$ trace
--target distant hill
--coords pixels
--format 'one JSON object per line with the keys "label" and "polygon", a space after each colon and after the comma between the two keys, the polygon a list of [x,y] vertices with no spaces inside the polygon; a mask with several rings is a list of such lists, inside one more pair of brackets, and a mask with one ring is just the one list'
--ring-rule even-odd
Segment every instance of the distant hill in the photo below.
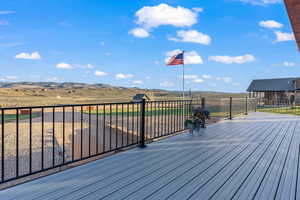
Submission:
{"label": "distant hill", "polygon": [[64,88],[68,89],[83,88],[113,88],[113,86],[106,84],[100,84],[102,83],[94,84],[79,83],[69,82],[65,82],[61,83],[55,82],[0,82],[0,88]]}

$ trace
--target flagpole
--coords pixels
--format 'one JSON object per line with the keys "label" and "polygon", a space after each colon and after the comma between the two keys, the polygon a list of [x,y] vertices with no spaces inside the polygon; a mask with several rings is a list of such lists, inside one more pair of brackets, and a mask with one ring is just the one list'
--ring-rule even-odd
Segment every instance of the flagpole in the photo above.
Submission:
{"label": "flagpole", "polygon": [[184,57],[184,51],[182,52],[183,56],[183,65],[182,63],[183,69],[183,78],[182,76],[183,80],[183,82],[182,89],[183,87],[182,95],[184,100],[185,96],[185,72]]}
{"label": "flagpole", "polygon": [[185,97],[185,66],[183,62],[183,83],[182,88],[183,86],[183,91],[182,94],[184,100]]}

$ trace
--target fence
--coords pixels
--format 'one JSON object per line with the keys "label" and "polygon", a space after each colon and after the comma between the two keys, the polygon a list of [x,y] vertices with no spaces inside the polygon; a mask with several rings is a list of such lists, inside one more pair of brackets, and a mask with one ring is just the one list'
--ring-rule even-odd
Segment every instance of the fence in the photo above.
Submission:
{"label": "fence", "polygon": [[234,98],[231,97],[227,98],[205,98],[205,109],[211,112],[211,117],[213,117],[223,119],[227,119],[227,118],[231,119],[236,116],[243,114],[247,114],[248,112],[252,112],[256,111],[256,99],[252,98],[246,98],[248,97],[242,98]]}
{"label": "fence", "polygon": [[300,106],[294,102],[284,99],[276,98],[271,101],[269,99],[261,98],[259,99],[257,99],[257,110],[261,112],[268,112],[272,113],[285,114],[300,115]]}
{"label": "fence", "polygon": [[193,106],[198,106],[205,104],[206,108],[215,115],[220,114],[224,117],[231,117],[237,114],[246,112],[252,109],[252,99],[228,99],[204,100],[151,101],[115,103],[70,105],[5,108],[0,108],[0,139],[1,143],[0,150],[1,161],[0,166],[0,183],[3,183],[51,169],[56,168],[114,151],[139,144],[143,146],[154,139],[185,131],[184,122],[191,114]]}

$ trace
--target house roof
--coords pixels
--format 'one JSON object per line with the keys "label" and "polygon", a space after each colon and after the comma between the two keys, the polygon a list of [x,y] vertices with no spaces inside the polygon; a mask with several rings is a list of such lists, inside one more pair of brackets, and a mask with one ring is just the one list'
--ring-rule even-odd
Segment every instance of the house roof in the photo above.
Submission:
{"label": "house roof", "polygon": [[145,99],[150,100],[150,98],[145,94],[136,94],[133,98],[133,100],[137,101],[135,100],[140,100]]}
{"label": "house roof", "polygon": [[253,80],[247,90],[249,92],[254,92],[273,91],[294,91],[295,89],[293,82],[300,78],[279,78],[277,79],[263,79]]}
{"label": "house roof", "polygon": [[284,0],[287,9],[291,24],[292,24],[293,30],[295,35],[296,41],[298,45],[299,51],[300,49],[300,1],[298,0]]}

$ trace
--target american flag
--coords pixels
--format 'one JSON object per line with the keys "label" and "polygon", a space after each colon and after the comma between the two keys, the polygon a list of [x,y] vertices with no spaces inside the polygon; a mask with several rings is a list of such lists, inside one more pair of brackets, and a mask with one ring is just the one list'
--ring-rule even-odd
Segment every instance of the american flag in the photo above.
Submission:
{"label": "american flag", "polygon": [[169,61],[168,60],[167,65],[179,65],[184,64],[184,52],[182,52],[178,54],[171,57]]}

